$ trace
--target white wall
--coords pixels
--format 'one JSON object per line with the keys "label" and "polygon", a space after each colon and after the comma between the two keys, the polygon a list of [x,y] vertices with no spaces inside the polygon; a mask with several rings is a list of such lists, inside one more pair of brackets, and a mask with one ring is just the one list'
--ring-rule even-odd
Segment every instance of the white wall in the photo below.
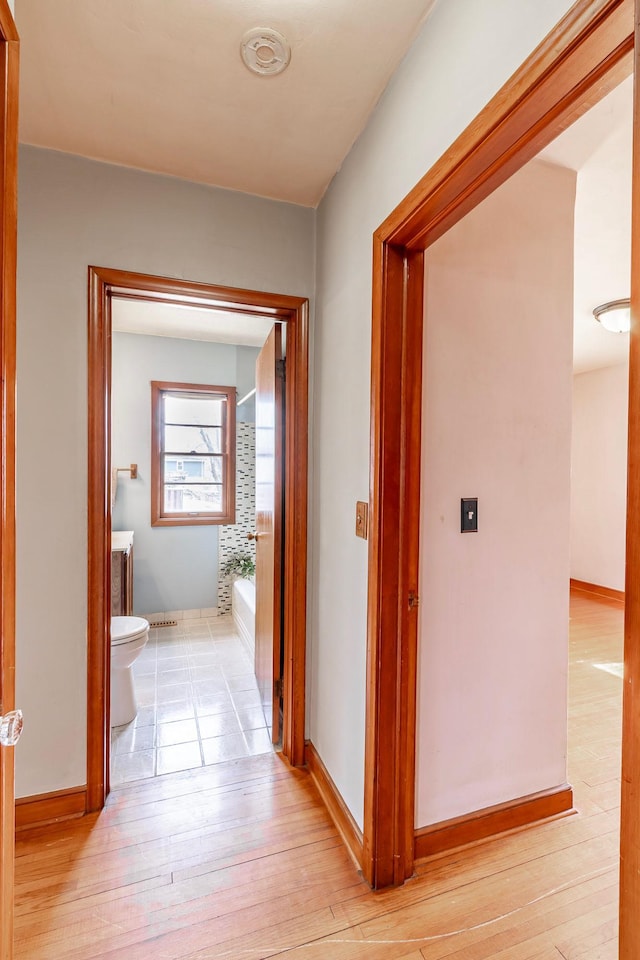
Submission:
{"label": "white wall", "polygon": [[114,465],[138,464],[138,477],[135,481],[121,473],[112,518],[114,530],[134,530],[134,612],[138,615],[216,607],[218,600],[218,559],[219,527],[215,525],[151,527],[151,454],[150,381],[160,381],[238,386],[238,399],[254,386],[255,376],[249,376],[259,352],[258,348],[176,338],[145,336],[115,331],[112,340],[112,461]]}
{"label": "white wall", "polygon": [[[612,99],[611,114],[605,115],[614,128],[610,131],[602,131],[591,142],[598,145],[578,170],[575,217],[574,312],[574,372],[579,373],[592,369],[614,366],[628,361],[629,335],[613,335],[596,322],[592,312],[595,306],[612,300],[629,296],[631,260],[631,217],[632,147],[633,131],[631,98],[633,79],[632,75],[599,105],[601,112]],[[589,122],[589,112],[584,119]]]}
{"label": "white wall", "polygon": [[312,571],[309,730],[313,743],[359,825],[363,817],[367,545],[353,536],[355,500],[367,498],[369,486],[369,432],[372,233],[566,12],[571,0],[539,0],[517,4],[510,0],[474,0],[471,10],[468,0],[448,0],[437,4],[414,45],[392,79],[370,121],[333,182],[318,211],[317,322],[315,332],[314,452],[316,465],[312,503]]}
{"label": "white wall", "polygon": [[24,735],[16,752],[17,796],[32,795],[85,783],[87,544],[86,536],[87,470],[87,268],[89,264],[309,297],[313,291],[313,210],[27,147],[20,153],[19,186],[18,335],[18,402],[17,695],[26,718]]}
{"label": "white wall", "polygon": [[[563,784],[566,777],[569,539],[573,288],[573,223],[576,174],[566,169],[533,161],[427,250],[424,357],[420,616],[416,796],[416,827],[428,825]],[[478,497],[478,533],[460,533],[460,497]]]}
{"label": "white wall", "polygon": [[[242,400],[249,392],[255,388],[255,361],[259,352],[259,348],[239,348],[236,355],[238,401]],[[236,411],[236,422],[255,422],[255,394],[239,406]]]}
{"label": "white wall", "polygon": [[578,374],[574,379],[573,395],[572,474],[571,503],[571,577],[618,590],[625,589],[626,495],[628,401],[628,363]]}

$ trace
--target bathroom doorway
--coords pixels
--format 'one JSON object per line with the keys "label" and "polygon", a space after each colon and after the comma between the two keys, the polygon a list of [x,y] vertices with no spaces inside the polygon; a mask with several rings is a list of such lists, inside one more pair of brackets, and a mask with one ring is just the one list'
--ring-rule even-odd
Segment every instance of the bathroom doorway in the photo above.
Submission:
{"label": "bathroom doorway", "polygon": [[[269,752],[280,742],[280,698],[274,695],[281,664],[282,541],[282,380],[278,377],[283,325],[268,318],[236,316],[188,307],[117,299],[112,304],[111,481],[112,525],[112,626],[150,627],[147,642],[132,662],[129,643],[112,645],[111,736],[110,786]],[[136,703],[122,703],[118,693],[131,675]]]}
{"label": "bathroom doorway", "polygon": [[[223,314],[241,329],[242,319],[251,318],[267,327],[282,327],[286,334],[287,376],[283,387],[286,403],[282,421],[284,477],[282,492],[283,533],[281,550],[282,588],[281,631],[276,622],[276,635],[283,639],[272,659],[281,666],[282,682],[273,673],[273,691],[282,697],[282,754],[295,766],[303,761],[305,604],[305,578],[298,575],[306,562],[307,300],[91,268],[89,383],[90,462],[89,505],[89,666],[88,788],[90,809],[101,809],[109,789],[110,753],[109,696],[111,585],[110,558],[112,519],[118,512],[117,499],[113,513],[109,492],[112,469],[122,465],[110,462],[110,434],[112,391],[111,344],[120,334],[113,330],[113,311],[120,305],[147,303],[178,306],[220,320]],[[161,654],[155,665],[156,677],[164,658],[176,653],[186,661],[175,673],[171,663],[161,666],[166,679],[172,674],[185,682],[195,679],[179,672],[199,661],[215,686],[214,674],[224,658],[227,681],[225,693],[246,698],[238,713],[255,712],[247,681],[247,654],[244,650],[244,665],[231,665],[231,635],[237,633],[228,608],[221,617],[211,606],[168,610],[141,609],[153,602],[142,600],[135,613],[154,614],[148,660]],[[256,545],[255,530],[245,530],[246,523],[218,528],[233,533],[236,554],[244,555]],[[204,722],[203,733],[216,735],[222,728],[212,713]],[[178,725],[193,718],[175,716],[165,730],[179,733]],[[267,731],[263,722],[261,731],[247,735],[265,739]],[[123,484],[131,487],[137,482],[124,472]],[[161,615],[171,626],[153,626]],[[185,495],[192,493],[187,482],[179,481]],[[198,722],[198,746],[204,751]],[[231,583],[225,583],[228,602]]]}

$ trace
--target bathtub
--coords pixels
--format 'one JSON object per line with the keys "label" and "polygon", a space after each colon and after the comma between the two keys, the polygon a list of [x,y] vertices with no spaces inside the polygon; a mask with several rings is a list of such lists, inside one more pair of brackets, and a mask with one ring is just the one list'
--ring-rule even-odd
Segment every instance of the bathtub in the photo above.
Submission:
{"label": "bathtub", "polygon": [[235,626],[253,663],[255,653],[255,582],[245,579],[237,579],[233,582],[232,591],[232,613]]}

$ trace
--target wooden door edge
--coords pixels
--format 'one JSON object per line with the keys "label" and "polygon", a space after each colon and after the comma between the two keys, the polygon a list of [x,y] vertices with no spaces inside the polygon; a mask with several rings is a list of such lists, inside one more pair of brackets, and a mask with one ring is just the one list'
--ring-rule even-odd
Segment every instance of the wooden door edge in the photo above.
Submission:
{"label": "wooden door edge", "polygon": [[[304,766],[305,735],[307,600],[308,488],[309,408],[309,301],[304,299],[296,308],[295,323],[287,331],[287,374],[285,382],[285,554],[285,575],[283,702],[285,707],[282,740],[283,752],[293,766]],[[287,589],[287,584],[294,584],[294,589]]]}
{"label": "wooden door edge", "polygon": [[[0,336],[1,414],[2,418],[1,453],[0,512],[2,519],[2,535],[0,539],[0,579],[1,583],[0,622],[2,633],[0,652],[2,674],[1,687],[4,712],[15,708],[15,630],[16,626],[15,567],[16,535],[15,501],[16,363],[16,296],[19,51],[19,43],[14,21],[6,0],[0,0],[0,39],[2,43],[1,68],[3,93],[0,122],[0,191],[3,199],[0,205],[0,242],[1,260],[0,309],[1,325]],[[13,902],[15,837],[14,820],[14,800],[15,784],[13,747],[0,747],[0,848],[3,854],[0,869],[0,960],[10,960],[13,955]]]}
{"label": "wooden door edge", "polygon": [[629,382],[626,547],[623,705],[622,714],[622,747],[620,837],[619,960],[635,960],[640,954],[640,926],[638,922],[640,907],[640,815],[638,805],[638,793],[640,782],[640,648],[638,642],[640,630],[640,519],[637,514],[640,509],[640,270],[638,266],[640,253],[640,0],[635,1],[634,141],[632,166],[631,293],[631,330],[629,346]]}

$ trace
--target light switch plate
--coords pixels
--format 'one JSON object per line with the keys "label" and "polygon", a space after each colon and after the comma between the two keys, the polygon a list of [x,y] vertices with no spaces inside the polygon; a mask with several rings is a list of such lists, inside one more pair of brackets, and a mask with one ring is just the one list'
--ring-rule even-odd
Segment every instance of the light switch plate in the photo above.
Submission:
{"label": "light switch plate", "polygon": [[356,536],[366,540],[368,536],[368,503],[363,501],[358,501],[356,504],[356,525],[355,530]]}
{"label": "light switch plate", "polygon": [[461,532],[478,532],[478,502],[477,498],[463,498],[461,501]]}

